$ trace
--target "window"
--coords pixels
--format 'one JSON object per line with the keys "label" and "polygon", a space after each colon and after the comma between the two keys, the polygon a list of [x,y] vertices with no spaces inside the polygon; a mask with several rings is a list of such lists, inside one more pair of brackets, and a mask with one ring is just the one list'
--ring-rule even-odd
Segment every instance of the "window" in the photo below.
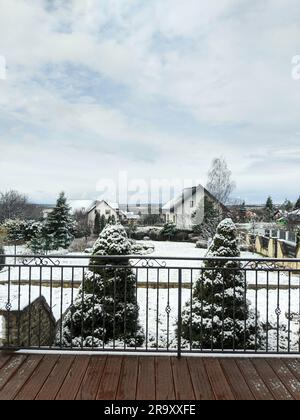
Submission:
{"label": "window", "polygon": [[106,215],[110,216],[111,215],[111,211],[110,210],[106,210],[105,213]]}
{"label": "window", "polygon": [[194,201],[190,201],[190,207],[193,208],[194,208],[194,203],[195,205]]}

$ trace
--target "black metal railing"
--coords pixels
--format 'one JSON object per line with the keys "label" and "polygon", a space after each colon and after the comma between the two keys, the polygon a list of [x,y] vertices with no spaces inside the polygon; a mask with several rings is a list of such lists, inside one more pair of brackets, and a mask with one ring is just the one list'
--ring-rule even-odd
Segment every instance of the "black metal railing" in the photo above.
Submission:
{"label": "black metal railing", "polygon": [[51,350],[110,351],[173,353],[201,353],[300,354],[300,260],[293,259],[223,258],[173,258],[134,256],[113,256],[93,257],[91,261],[89,255],[61,255],[41,256],[7,255],[5,265],[0,266],[0,350],[32,349],[45,351]]}

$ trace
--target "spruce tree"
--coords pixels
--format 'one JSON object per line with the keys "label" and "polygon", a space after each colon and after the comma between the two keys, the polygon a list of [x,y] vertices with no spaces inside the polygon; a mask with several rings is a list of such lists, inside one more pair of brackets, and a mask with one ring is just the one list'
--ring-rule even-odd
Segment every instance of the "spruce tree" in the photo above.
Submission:
{"label": "spruce tree", "polygon": [[[193,216],[193,220],[194,224],[193,226],[193,230],[196,234],[200,235],[201,239],[207,240],[211,239],[214,235],[216,231],[217,227],[221,220],[220,212],[216,208],[213,202],[205,196],[203,201],[199,202],[198,209]],[[200,216],[204,210],[203,219],[200,224],[197,215],[198,210]]]}
{"label": "spruce tree", "polygon": [[268,197],[264,210],[265,218],[267,222],[268,222],[272,221],[274,214],[275,209],[272,198],[270,197]]}
{"label": "spruce tree", "polygon": [[[86,274],[74,304],[69,310],[63,320],[62,341],[60,343],[60,331],[58,335],[58,344],[64,346],[85,347],[101,347],[106,344],[121,343],[121,347],[125,343],[129,347],[141,346],[144,340],[144,335],[139,323],[139,307],[136,301],[136,277],[131,269],[129,260],[99,260],[96,256],[117,255],[131,255],[131,243],[128,239],[125,229],[120,225],[107,225],[94,245],[93,251],[90,261],[89,270]],[[127,268],[117,268],[123,265]]]}
{"label": "spruce tree", "polygon": [[97,211],[95,211],[95,218],[94,225],[94,229],[93,231],[94,235],[99,236],[99,235],[101,232],[101,217],[99,212]]}
{"label": "spruce tree", "polygon": [[286,199],[283,204],[282,207],[282,209],[288,212],[292,211],[293,209],[293,204],[290,200]]}
{"label": "spruce tree", "polygon": [[106,215],[102,215],[100,221],[100,225],[101,229],[100,234],[106,226],[107,222],[105,216]]}
{"label": "spruce tree", "polygon": [[46,227],[40,224],[38,228],[35,232],[31,239],[28,243],[30,249],[35,255],[39,255],[55,249],[54,243],[54,239],[53,234],[48,233]]}
{"label": "spruce tree", "polygon": [[70,208],[67,203],[67,200],[64,193],[61,193],[57,201],[56,207],[54,209],[48,216],[45,228],[48,235],[52,236],[53,240],[53,249],[58,249],[60,248],[67,249],[70,245],[74,238],[75,228],[75,223],[73,218],[71,215]]}
{"label": "spruce tree", "polygon": [[294,209],[296,210],[300,209],[300,195],[296,203],[295,204]]}
{"label": "spruce tree", "polygon": [[113,225],[117,224],[116,223],[116,217],[113,215],[111,215],[108,219],[107,223]]}
{"label": "spruce tree", "polygon": [[[253,349],[257,339],[259,343],[260,331],[256,326],[254,313],[250,310],[249,305],[245,298],[246,279],[241,269],[240,263],[236,261],[217,261],[212,259],[205,262],[202,274],[194,287],[192,302],[187,303],[183,312],[183,323],[182,334],[183,338],[190,342],[194,348],[209,349]],[[236,227],[231,219],[225,219],[219,225],[212,244],[208,252],[208,257],[221,257],[232,258],[240,256],[238,244]]]}
{"label": "spruce tree", "polygon": [[164,225],[162,230],[161,231],[161,236],[170,241],[176,236],[177,230],[176,225],[173,223],[169,222]]}

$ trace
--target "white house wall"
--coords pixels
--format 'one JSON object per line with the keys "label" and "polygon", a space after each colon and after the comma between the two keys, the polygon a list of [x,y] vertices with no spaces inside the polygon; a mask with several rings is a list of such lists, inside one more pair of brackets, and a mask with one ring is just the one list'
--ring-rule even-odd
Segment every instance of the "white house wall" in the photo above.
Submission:
{"label": "white house wall", "polygon": [[[190,197],[186,197],[183,204],[177,205],[173,213],[169,211],[165,212],[166,216],[166,221],[169,222],[175,223],[178,229],[189,230],[193,229],[193,216],[200,204],[203,200],[203,193],[199,192]],[[191,207],[191,202],[193,202],[193,207]]]}
{"label": "white house wall", "polygon": [[88,214],[88,220],[89,224],[94,224],[96,215],[96,211],[102,216],[104,215],[106,219],[109,219],[111,217],[115,217],[116,220],[118,220],[119,216],[117,211],[111,207],[106,203],[104,202],[100,202],[102,203],[98,203],[94,209]]}

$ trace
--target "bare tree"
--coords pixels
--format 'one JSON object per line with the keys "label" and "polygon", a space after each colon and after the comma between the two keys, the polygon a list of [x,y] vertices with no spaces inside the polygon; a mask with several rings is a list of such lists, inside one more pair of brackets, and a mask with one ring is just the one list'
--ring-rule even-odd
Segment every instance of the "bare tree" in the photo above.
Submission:
{"label": "bare tree", "polygon": [[18,218],[23,219],[36,219],[40,217],[41,211],[40,207],[36,205],[29,203],[27,197],[16,191],[12,190],[4,193],[0,193],[0,223],[1,223],[8,219],[14,219]]}
{"label": "bare tree", "polygon": [[232,173],[229,169],[227,163],[224,158],[216,158],[213,160],[211,168],[208,174],[207,188],[211,194],[215,196],[222,204],[227,204],[232,193],[236,187],[235,182],[231,180]]}

